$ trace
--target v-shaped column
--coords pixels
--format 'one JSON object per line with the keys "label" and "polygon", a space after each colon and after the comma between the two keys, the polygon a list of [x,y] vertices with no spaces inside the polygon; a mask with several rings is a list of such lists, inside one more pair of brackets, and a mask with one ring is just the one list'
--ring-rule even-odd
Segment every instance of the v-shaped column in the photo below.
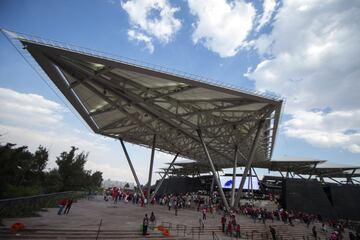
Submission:
{"label": "v-shaped column", "polygon": [[150,204],[151,198],[151,185],[153,169],[154,156],[155,152],[156,136],[156,134],[154,134],[153,138],[152,149],[150,162],[149,173],[148,181],[147,196],[147,203]]}
{"label": "v-shaped column", "polygon": [[137,185],[137,189],[138,188],[143,199],[145,199],[144,193],[143,192],[139,181],[134,168],[132,164],[131,160],[129,156],[126,148],[124,143],[122,139],[120,137],[119,141],[120,140],[123,150],[129,165],[134,178]]}
{"label": "v-shaped column", "polygon": [[219,178],[217,177],[216,170],[205,143],[204,143],[200,129],[197,129],[197,132],[204,150],[207,159],[208,159],[210,167],[216,183],[218,187],[218,190],[222,199],[224,205],[227,211],[229,211],[229,206],[226,198],[221,185]]}
{"label": "v-shaped column", "polygon": [[161,180],[158,183],[154,191],[151,195],[151,199],[153,199],[160,188],[163,182],[167,176],[170,170],[173,166],[173,165],[179,154],[177,153],[167,169],[166,170],[163,176],[161,176]]}
{"label": "v-shaped column", "polygon": [[231,194],[230,205],[233,209],[234,206],[235,198],[235,191],[236,175],[237,161],[238,149],[238,145],[235,145],[234,160],[233,172],[232,181],[232,185]]}
{"label": "v-shaped column", "polygon": [[249,158],[246,166],[242,176],[241,182],[237,191],[236,198],[235,197],[234,207],[237,207],[238,204],[242,195],[242,192],[245,182],[247,176],[250,168],[255,156],[256,151],[260,136],[260,134],[265,122],[265,120],[260,120],[253,144],[252,145],[250,152]]}

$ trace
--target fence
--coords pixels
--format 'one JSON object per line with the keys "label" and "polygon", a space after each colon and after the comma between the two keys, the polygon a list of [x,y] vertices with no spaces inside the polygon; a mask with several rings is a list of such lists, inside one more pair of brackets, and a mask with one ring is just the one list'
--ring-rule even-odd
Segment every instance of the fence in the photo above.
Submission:
{"label": "fence", "polygon": [[84,196],[84,192],[69,191],[63,192],[47,194],[38,195],[26,197],[13,198],[7,199],[0,199],[0,218],[16,217],[27,216],[32,216],[35,212],[40,210],[43,208],[56,207],[59,201],[64,198],[72,198],[77,199]]}

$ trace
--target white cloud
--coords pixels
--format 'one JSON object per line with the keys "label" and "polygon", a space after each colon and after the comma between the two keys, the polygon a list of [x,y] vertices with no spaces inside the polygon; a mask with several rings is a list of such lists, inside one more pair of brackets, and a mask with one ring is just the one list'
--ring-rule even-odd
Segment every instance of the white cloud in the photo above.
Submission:
{"label": "white cloud", "polygon": [[0,88],[0,99],[2,99],[0,106],[0,120],[15,123],[20,123],[24,125],[31,123],[38,127],[46,124],[54,126],[59,123],[62,119],[62,114],[65,110],[62,106],[55,102],[50,101],[39,95],[35,94],[27,94],[19,93],[10,89]]}
{"label": "white cloud", "polygon": [[[89,159],[92,163],[105,164],[104,170],[108,170],[106,163],[107,162],[113,158],[109,146],[109,140],[93,133],[84,132],[71,127],[64,122],[64,115],[69,113],[66,109],[56,102],[46,99],[42,96],[36,94],[26,93],[21,93],[10,89],[0,88],[0,98],[2,99],[0,107],[0,143],[10,142],[19,145],[27,145],[31,151],[35,151],[40,144],[48,148],[50,154],[48,167],[52,168],[56,166],[55,161],[56,157],[63,151],[69,151],[71,146],[76,146],[81,151],[90,152]],[[104,176],[112,177],[112,171],[104,172]],[[101,163],[104,159],[105,163]]]}
{"label": "white cloud", "polygon": [[275,0],[264,0],[263,3],[263,12],[260,19],[259,19],[257,28],[255,29],[258,31],[270,21],[273,14],[275,10],[277,4]]}
{"label": "white cloud", "polygon": [[87,169],[91,169],[94,171],[100,171],[106,174],[106,177],[102,177],[105,179],[131,179],[131,182],[133,182],[133,177],[129,168],[114,167],[113,165],[106,163],[100,163],[92,161],[87,161],[85,167]]}
{"label": "white cloud", "polygon": [[241,0],[237,0],[230,2],[223,0],[209,0],[204,3],[204,1],[198,0],[189,0],[188,4],[192,15],[196,16],[197,21],[194,25],[195,30],[192,36],[194,43],[201,43],[210,50],[220,55],[220,57],[229,57],[233,56],[238,52],[240,48],[246,46],[246,38],[252,29],[255,16],[255,9],[251,3],[247,3]]}
{"label": "white cloud", "polygon": [[336,111],[328,113],[323,111],[297,111],[291,115],[293,118],[284,124],[284,128],[285,134],[291,137],[299,138],[319,147],[340,147],[355,153],[360,153],[360,130],[359,126],[360,118],[360,110],[356,111]]}
{"label": "white cloud", "polygon": [[[262,59],[255,69],[248,72],[246,76],[255,81],[256,88],[260,90],[269,90],[280,94],[286,98],[286,112],[292,119],[285,123],[286,134],[290,136],[303,139],[317,146],[331,147],[338,146],[354,152],[359,152],[359,133],[343,134],[344,130],[349,129],[359,130],[359,126],[354,125],[356,119],[359,124],[358,114],[360,110],[359,94],[360,88],[360,30],[359,26],[360,18],[360,1],[333,1],[285,1],[275,17],[272,32],[257,39],[255,45]],[[315,113],[312,109],[324,109]]]}
{"label": "white cloud", "polygon": [[133,30],[129,30],[128,33],[129,38],[130,40],[134,40],[140,42],[144,42],[146,47],[151,54],[154,52],[154,46],[153,46],[151,37],[149,37],[139,32]]}
{"label": "white cloud", "polygon": [[[48,168],[56,167],[55,159],[63,151],[69,151],[71,146],[76,146],[81,151],[90,153],[86,164],[86,168],[94,171],[98,170],[103,172],[104,179],[110,178],[130,182],[135,182],[121,148],[120,143],[110,138],[106,138],[88,131],[83,131],[72,127],[64,120],[73,116],[66,116],[66,114],[71,114],[60,105],[39,95],[26,93],[21,93],[10,89],[0,88],[0,96],[1,100],[0,111],[0,143],[3,144],[7,142],[15,143],[20,146],[24,145],[28,146],[31,151],[35,151],[39,145],[44,146],[49,149],[49,161]],[[147,180],[150,155],[150,150],[131,144],[126,145],[141,184],[145,184]],[[154,165],[154,171],[160,168],[168,166],[164,163],[170,162],[173,156],[156,151]],[[153,174],[153,184],[159,176],[157,174]]]}
{"label": "white cloud", "polygon": [[121,2],[121,6],[128,14],[130,19],[131,27],[128,32],[129,39],[138,41],[142,41],[146,44],[146,48],[152,53],[154,51],[154,47],[152,41],[152,37],[157,39],[163,43],[167,43],[171,41],[176,33],[181,27],[181,21],[174,16],[175,13],[180,10],[180,8],[171,6],[168,0],[129,0],[125,2]]}

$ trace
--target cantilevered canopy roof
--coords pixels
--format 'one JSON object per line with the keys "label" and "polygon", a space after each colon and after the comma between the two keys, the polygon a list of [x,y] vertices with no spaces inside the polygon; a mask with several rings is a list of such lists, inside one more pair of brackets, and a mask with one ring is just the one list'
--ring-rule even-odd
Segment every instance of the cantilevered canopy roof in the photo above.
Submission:
{"label": "cantilevered canopy roof", "polygon": [[360,166],[359,168],[350,170],[346,170],[342,172],[333,173],[329,173],[325,176],[327,177],[338,178],[356,178],[360,177]]}
{"label": "cantilevered canopy roof", "polygon": [[[175,166],[177,166],[177,168],[174,168],[169,171],[173,174],[191,175],[194,174],[199,174],[212,172],[211,171],[210,165],[197,162],[181,162],[179,163],[174,163]],[[215,170],[217,171],[221,171],[222,169],[215,164]]]}
{"label": "cantilevered canopy roof", "polygon": [[343,175],[345,171],[353,171],[359,169],[360,169],[360,166],[353,166],[340,164],[336,164],[327,162],[319,164],[314,168],[312,169],[303,169],[295,172],[299,174],[308,174],[310,173],[314,175],[326,177],[329,176],[331,177],[335,175]]}
{"label": "cantilevered canopy roof", "polygon": [[248,156],[259,121],[265,119],[265,127],[261,130],[260,141],[254,161],[264,161],[270,159],[273,151],[282,103],[280,99],[225,87],[177,74],[161,71],[120,60],[110,58],[87,52],[65,48],[55,44],[17,35],[15,36],[32,56],[95,133],[114,138],[121,138],[125,141],[149,147],[152,143],[153,135],[157,135],[156,149],[173,154],[178,153],[183,157],[200,162],[207,162],[204,152],[198,138],[196,130],[201,129],[205,142],[214,161],[218,167],[231,167],[233,159],[235,145],[239,145],[239,150],[244,156]]}
{"label": "cantilevered canopy roof", "polygon": [[261,168],[265,168],[270,170],[273,171],[284,171],[297,172],[301,171],[302,172],[306,172],[310,173],[312,170],[317,164],[327,162],[324,160],[311,159],[296,157],[285,156],[278,159],[274,159],[270,161],[262,162],[258,162],[253,164],[253,167]]}

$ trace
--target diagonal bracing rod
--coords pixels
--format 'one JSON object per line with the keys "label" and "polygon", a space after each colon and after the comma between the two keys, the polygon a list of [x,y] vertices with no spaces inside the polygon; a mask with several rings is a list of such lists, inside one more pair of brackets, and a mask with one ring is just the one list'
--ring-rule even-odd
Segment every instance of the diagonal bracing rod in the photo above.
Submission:
{"label": "diagonal bracing rod", "polygon": [[124,143],[122,139],[121,138],[119,139],[123,149],[125,155],[131,170],[134,178],[136,182],[137,186],[137,188],[138,188],[143,199],[145,199],[144,193],[143,192],[139,181],[134,168],[131,161],[126,148]]}
{"label": "diagonal bracing rod", "polygon": [[229,206],[224,193],[219,179],[217,176],[216,171],[214,165],[207,148],[202,137],[201,130],[199,129],[197,129],[197,131],[200,141],[202,145],[207,159],[208,159],[211,170],[215,180],[218,187],[218,190],[222,199],[224,205],[227,211],[229,211]]}
{"label": "diagonal bracing rod", "polygon": [[240,184],[237,192],[236,197],[234,204],[235,208],[237,206],[240,200],[242,193],[243,188],[245,183],[246,178],[252,163],[255,156],[256,151],[258,143],[260,138],[260,134],[265,122],[265,120],[261,120],[258,125],[258,127],[253,144],[251,149],[249,158],[241,179],[241,183]]}
{"label": "diagonal bracing rod", "polygon": [[151,199],[153,199],[160,188],[163,182],[168,174],[168,173],[173,165],[179,154],[180,153],[177,153],[167,169],[166,170],[164,174],[161,178],[160,182],[157,185],[152,195],[151,194]]}
{"label": "diagonal bracing rod", "polygon": [[150,204],[151,198],[150,199],[151,187],[152,176],[153,170],[153,166],[155,150],[156,138],[156,134],[154,134],[153,138],[152,149],[150,162],[149,173],[148,181],[147,196],[147,203]]}

